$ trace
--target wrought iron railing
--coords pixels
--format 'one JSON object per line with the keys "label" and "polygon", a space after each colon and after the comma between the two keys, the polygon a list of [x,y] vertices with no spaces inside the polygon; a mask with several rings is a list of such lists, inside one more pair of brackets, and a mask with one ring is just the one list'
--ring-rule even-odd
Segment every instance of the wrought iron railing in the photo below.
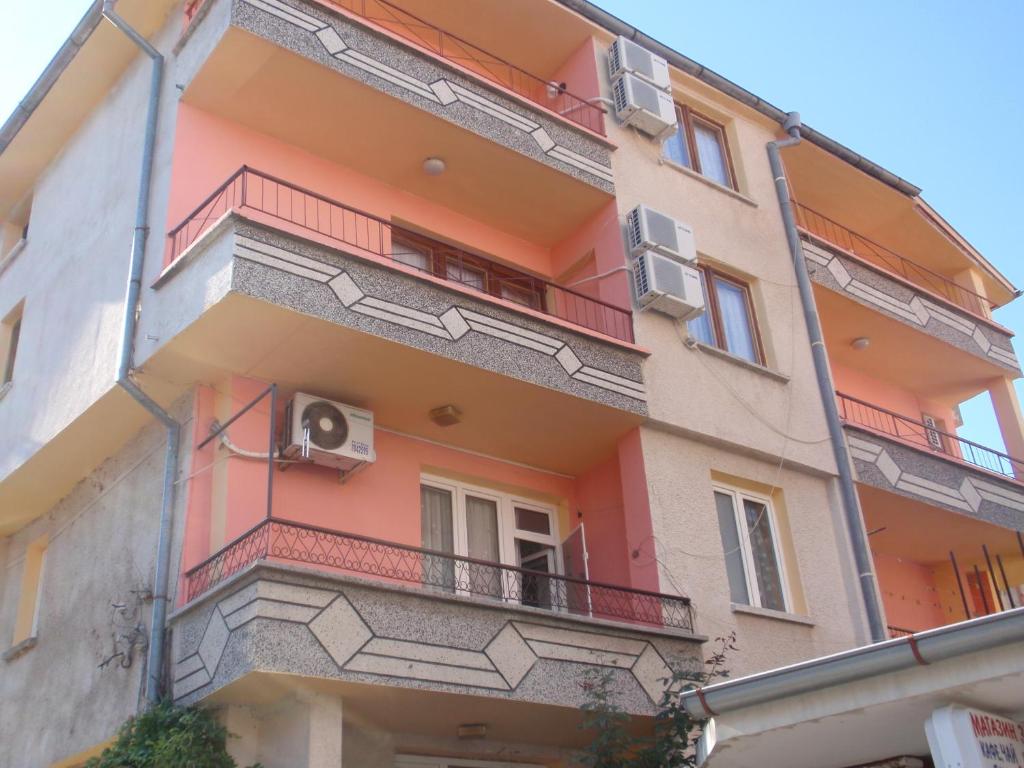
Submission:
{"label": "wrought iron railing", "polygon": [[951,458],[1012,479],[1024,478],[1024,461],[949,433],[919,421],[845,394],[837,393],[837,402],[841,418],[849,424],[865,427],[873,431],[894,437],[903,442],[947,456]]}
{"label": "wrought iron railing", "polygon": [[[409,44],[425,50],[483,79],[500,86],[535,104],[595,133],[605,136],[604,119],[605,109],[595,99],[588,100],[567,91],[564,84],[543,79],[477,46],[386,0],[322,0],[325,4],[334,5],[375,26],[401,38]],[[185,6],[185,27],[189,26],[206,0],[192,0]]]}
{"label": "wrought iron railing", "polygon": [[689,598],[629,588],[490,562],[269,517],[184,574],[187,601],[192,601],[247,566],[261,560],[290,561],[326,568],[332,571],[412,585],[447,594],[470,596],[561,612],[693,632],[693,611]]}
{"label": "wrought iron railing", "polygon": [[913,284],[924,289],[981,318],[989,319],[993,304],[983,296],[964,287],[944,276],[897,253],[805,206],[793,202],[798,226],[806,232],[832,244],[862,260],[896,275]]}
{"label": "wrought iron railing", "polygon": [[[385,258],[424,272],[536,310],[545,314],[622,341],[634,342],[631,311],[541,279],[506,269],[473,254],[440,244],[433,258],[419,265],[402,250],[392,248],[393,236],[402,239],[402,230],[385,220],[293,184],[244,166],[212,193],[181,223],[168,234],[168,264],[176,259],[222,216],[231,210],[255,212],[317,234],[345,249]],[[491,265],[494,269],[481,269],[481,265]]]}
{"label": "wrought iron railing", "polygon": [[914,634],[914,630],[899,627],[890,625],[887,628],[889,638],[892,639],[908,637]]}

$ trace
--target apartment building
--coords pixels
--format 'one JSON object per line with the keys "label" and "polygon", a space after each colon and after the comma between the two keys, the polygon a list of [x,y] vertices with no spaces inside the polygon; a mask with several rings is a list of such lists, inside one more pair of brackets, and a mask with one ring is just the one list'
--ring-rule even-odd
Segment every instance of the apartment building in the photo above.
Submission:
{"label": "apartment building", "polygon": [[[525,0],[515,6],[417,0],[126,0],[92,8],[0,135],[0,635],[7,633],[0,692],[0,765],[80,765],[126,718],[157,695],[217,707],[239,764],[423,766],[571,765],[588,672],[613,675],[616,703],[638,718],[650,718],[671,670],[699,668],[709,637],[737,632],[733,673],[752,672],[869,642],[868,610],[855,550],[865,540],[865,524],[844,503],[767,144],[782,136],[784,115],[586,3]],[[949,411],[979,389],[992,389],[1010,452],[1022,433],[1010,382],[1017,371],[1007,332],[985,315],[959,313],[934,290],[800,221],[837,381],[846,397],[920,399],[927,445],[846,417],[882,598],[892,625],[917,628],[887,591],[940,589],[946,523],[972,529],[1013,582],[1016,478],[964,462],[975,454],[955,446]],[[909,220],[921,204],[894,177],[817,133],[785,152],[798,201],[854,227],[901,195]],[[913,222],[920,244],[907,256],[994,305],[1006,302],[1013,290],[930,211]],[[889,306],[833,285],[817,265],[839,261],[888,281],[929,319],[912,326]],[[940,382],[923,348],[902,379],[889,382],[871,363],[899,333],[925,337],[943,368]],[[927,555],[914,548],[909,515],[938,515]],[[624,34],[640,42],[641,70],[608,60]],[[928,481],[978,500],[970,512],[920,490]],[[966,552],[956,562],[999,598],[999,583]],[[864,462],[879,445],[902,468],[888,488],[890,462]],[[849,197],[831,197],[836,175],[849,179]]]}

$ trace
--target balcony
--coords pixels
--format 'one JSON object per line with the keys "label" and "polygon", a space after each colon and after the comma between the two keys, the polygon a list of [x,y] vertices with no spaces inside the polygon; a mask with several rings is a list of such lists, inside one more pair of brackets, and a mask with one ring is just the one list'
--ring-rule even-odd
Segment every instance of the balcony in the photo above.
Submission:
{"label": "balcony", "polygon": [[[398,6],[385,0],[325,0],[329,4],[362,21],[372,28],[388,33],[415,47],[435,56],[457,68],[531,102],[536,106],[597,134],[604,135],[604,108],[569,92],[565,88],[553,87],[551,78],[541,78]],[[207,0],[190,0],[184,9],[186,29],[194,22]]]}
{"label": "balcony", "polygon": [[848,432],[848,443],[861,482],[1012,529],[1019,529],[1024,522],[1024,461],[964,439],[917,420],[838,392],[837,405]]}
{"label": "balcony", "polygon": [[[533,206],[550,199],[552,210],[592,209],[614,193],[610,143],[600,134],[604,110],[555,85],[385,2],[316,2],[312,0],[263,0],[259,2],[208,0],[197,10],[181,44],[180,79],[183,102],[253,130],[302,146],[305,150],[378,175],[390,183],[411,181],[407,170],[431,155],[451,160],[451,172],[473,175],[477,189],[503,189],[509,208],[526,216],[532,199],[515,192],[517,185],[531,190]],[[596,64],[590,47],[569,68],[596,82]]]}
{"label": "balcony", "polygon": [[[819,285],[873,312],[896,320],[904,325],[928,335],[943,345],[952,345],[993,366],[993,376],[1008,370],[1019,375],[1019,365],[1011,344],[1012,333],[991,319],[992,304],[983,296],[801,204],[794,203],[798,226],[802,233],[805,253],[812,279]],[[834,299],[823,297],[822,316],[827,325],[827,314],[850,314],[850,310],[841,308]]]}
{"label": "balcony", "polygon": [[341,250],[355,250],[490,297],[501,299],[558,320],[619,341],[630,343],[634,341],[631,311],[501,265],[482,257],[417,235],[382,219],[316,193],[244,166],[212,193],[168,235],[167,262],[172,264],[230,210],[324,239]]}

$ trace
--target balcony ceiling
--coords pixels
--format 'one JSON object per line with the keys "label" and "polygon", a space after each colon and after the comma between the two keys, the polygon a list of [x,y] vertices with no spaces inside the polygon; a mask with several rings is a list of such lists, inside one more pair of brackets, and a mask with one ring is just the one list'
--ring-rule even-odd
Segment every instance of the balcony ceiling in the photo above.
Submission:
{"label": "balcony ceiling", "polygon": [[[814,285],[815,296],[830,360],[878,379],[909,390],[922,397],[955,405],[987,389],[991,379],[1006,375],[1005,370],[980,358],[821,286]],[[869,337],[871,344],[866,350],[854,350],[850,344],[857,337]]]}
{"label": "balcony ceiling", "polygon": [[[978,263],[925,215],[916,198],[909,198],[806,141],[796,147],[786,150],[785,163],[796,201],[806,206],[855,232],[948,278]],[[979,266],[990,299],[1001,305],[1014,298],[1005,285]]]}
{"label": "balcony ceiling", "polygon": [[[572,233],[611,199],[606,193],[548,166],[236,28],[230,28],[187,89],[183,98],[190,104],[417,195],[421,196],[536,244],[552,246]],[[431,155],[443,158],[449,166],[443,176],[431,177],[422,172],[422,161]],[[259,168],[259,157],[250,162]]]}
{"label": "balcony ceiling", "polygon": [[[184,391],[191,382],[217,382],[232,373],[278,383],[284,393],[305,391],[374,411],[377,426],[552,471],[576,476],[615,450],[617,439],[641,422],[642,417],[561,392],[505,376],[237,294],[229,294],[145,363],[143,381],[148,390],[158,391],[162,382],[174,382]],[[455,404],[463,414],[463,423],[445,429],[428,420],[429,410],[448,404]]]}
{"label": "balcony ceiling", "polygon": [[910,498],[860,483],[858,489],[867,531],[885,528],[869,537],[872,552],[899,557],[909,561],[928,564],[947,564],[952,549],[962,564],[984,560],[982,545],[987,545],[992,556],[996,555],[1021,557],[1020,549],[1013,531]]}

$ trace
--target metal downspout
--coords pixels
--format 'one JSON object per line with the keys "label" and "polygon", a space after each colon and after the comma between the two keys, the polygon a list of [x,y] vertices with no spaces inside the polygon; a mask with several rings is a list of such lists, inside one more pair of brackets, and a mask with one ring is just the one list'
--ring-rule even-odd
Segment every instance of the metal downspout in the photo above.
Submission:
{"label": "metal downspout", "polygon": [[146,700],[151,703],[158,701],[161,694],[161,676],[163,667],[165,626],[167,610],[172,517],[180,438],[180,426],[172,416],[139,388],[131,378],[133,357],[146,244],[149,230],[148,217],[160,94],[164,67],[164,57],[114,10],[115,0],[104,0],[102,15],[147,55],[153,61],[136,211],[117,375],[117,383],[167,428],[167,441],[157,551],[157,558],[145,685]]}
{"label": "metal downspout", "polygon": [[872,642],[880,642],[887,639],[884,621],[879,603],[872,560],[862,521],[859,499],[854,485],[849,454],[838,411],[820,324],[804,256],[794,218],[787,180],[781,159],[780,149],[797,145],[801,142],[799,113],[790,112],[783,126],[790,138],[768,143],[767,150],[788,243],[796,275],[806,326],[810,340],[817,382],[825,412],[831,444],[838,470],[838,479],[844,515],[858,573],[858,577]]}

